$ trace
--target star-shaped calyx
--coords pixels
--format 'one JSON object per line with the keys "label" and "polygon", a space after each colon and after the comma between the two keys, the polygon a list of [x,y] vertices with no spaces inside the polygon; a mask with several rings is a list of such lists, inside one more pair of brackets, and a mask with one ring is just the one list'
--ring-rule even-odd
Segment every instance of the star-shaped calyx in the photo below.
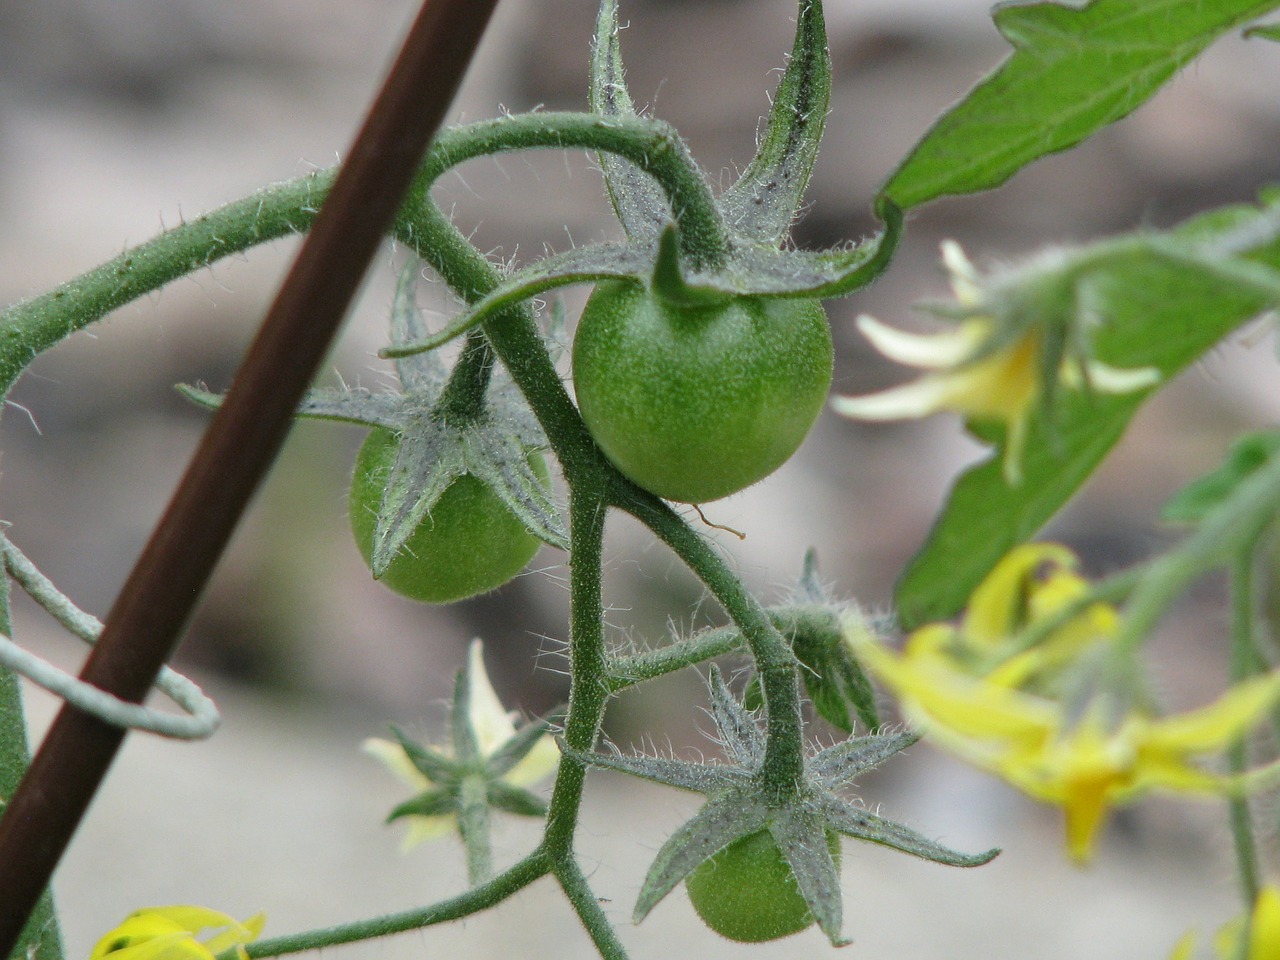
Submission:
{"label": "star-shaped calyx", "polygon": [[[462,334],[501,309],[562,285],[631,277],[671,301],[694,304],[722,301],[739,296],[822,298],[845,295],[871,282],[886,266],[900,237],[902,213],[886,200],[879,201],[877,213],[885,223],[885,231],[868,241],[821,251],[801,251],[788,246],[791,227],[798,214],[823,133],[830,98],[831,72],[821,0],[799,0],[795,40],[754,157],[738,179],[718,196],[703,182],[704,205],[688,202],[669,184],[663,185],[630,161],[602,151],[599,158],[606,188],[627,239],[623,241],[588,245],[546,257],[514,273],[440,332],[428,337],[393,342],[383,355],[400,356],[432,348]],[[602,0],[598,15],[590,81],[590,107],[602,128],[639,120],[624,80],[616,0]],[[683,141],[668,126],[655,124],[655,148],[676,155],[697,182],[701,176]]]}
{"label": "star-shaped calyx", "polygon": [[474,640],[465,666],[457,673],[449,719],[449,744],[439,747],[418,742],[393,726],[395,742],[377,739],[366,741],[365,750],[385,763],[394,772],[421,792],[395,807],[387,817],[388,823],[403,819],[411,825],[405,849],[456,826],[467,848],[470,877],[474,884],[489,878],[492,872],[489,845],[489,810],[495,809],[516,815],[545,816],[547,803],[525,788],[553,771],[558,761],[549,721],[539,720],[515,728],[510,715],[501,705],[485,671],[481,641]]}
{"label": "star-shaped calyx", "polygon": [[[347,422],[391,431],[400,438],[375,524],[370,562],[374,577],[380,577],[452,483],[468,473],[489,487],[527,530],[548,544],[567,550],[569,539],[547,489],[531,463],[530,456],[548,445],[545,436],[521,395],[495,361],[488,343],[478,333],[469,338],[450,376],[436,352],[426,352],[396,359],[395,368],[403,390],[375,392],[362,388],[312,389],[296,411],[299,417]],[[412,340],[427,337],[426,323],[413,294],[420,266],[411,262],[400,275],[391,313],[392,340]],[[179,391],[202,406],[217,407],[222,397],[184,385]]]}
{"label": "star-shaped calyx", "polygon": [[716,666],[710,672],[711,713],[729,762],[718,764],[693,763],[666,757],[566,752],[578,760],[706,795],[708,803],[663,844],[646,876],[633,914],[640,922],[661,899],[704,862],[737,841],[766,830],[791,869],[796,885],[815,920],[834,946],[850,942],[841,936],[842,910],[838,867],[826,841],[830,832],[882,845],[942,864],[971,867],[989,862],[999,850],[970,855],[950,850],[906,826],[881,817],[840,796],[839,790],[917,740],[911,732],[850,737],[805,758],[803,781],[783,791],[765,782],[762,772],[767,734],[755,715],[745,709],[728,690]]}

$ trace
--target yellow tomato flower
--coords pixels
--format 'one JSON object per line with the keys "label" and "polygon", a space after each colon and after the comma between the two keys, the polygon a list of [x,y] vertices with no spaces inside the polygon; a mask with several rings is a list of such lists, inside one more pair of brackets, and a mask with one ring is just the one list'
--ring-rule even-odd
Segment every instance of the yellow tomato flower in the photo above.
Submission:
{"label": "yellow tomato flower", "polygon": [[[1239,917],[1224,926],[1213,939],[1214,952],[1218,960],[1274,960],[1280,956],[1280,889],[1273,885],[1267,885],[1260,890],[1248,920],[1248,942],[1246,950],[1242,953],[1240,940],[1245,931],[1245,917]],[[1192,960],[1196,938],[1192,932],[1181,937],[1168,960]]]}
{"label": "yellow tomato flower", "polygon": [[[516,734],[515,714],[504,709],[484,668],[482,643],[476,639],[470,646],[468,656],[468,712],[466,718],[454,718],[453,723],[465,722],[471,726],[480,759],[491,757]],[[414,764],[400,743],[371,737],[362,744],[363,750],[380,761],[407,786],[420,793],[438,786]],[[529,787],[555,770],[560,756],[558,747],[549,735],[544,735],[518,763],[500,778],[513,786]],[[401,817],[409,826],[401,848],[406,851],[427,840],[433,839],[451,831],[456,825],[456,815],[452,812],[441,814],[413,814]],[[437,751],[444,756],[454,756],[451,748],[438,746]]]}
{"label": "yellow tomato flower", "polygon": [[895,654],[873,641],[854,639],[855,653],[864,664],[899,697],[907,718],[943,747],[1002,778],[1036,799],[1064,808],[1068,853],[1079,863],[1090,859],[1108,808],[1136,800],[1152,789],[1208,794],[1237,794],[1247,787],[1246,779],[1212,773],[1193,763],[1197,757],[1226,749],[1280,700],[1280,671],[1236,685],[1208,707],[1170,717],[1157,717],[1135,707],[1119,709],[1120,698],[1100,694],[1081,707],[1021,691],[962,670],[936,657],[920,658]]}
{"label": "yellow tomato flower", "polygon": [[[884,357],[926,372],[917,380],[879,393],[858,397],[837,397],[832,403],[837,412],[856,419],[891,420],[922,417],[945,411],[957,412],[969,420],[1002,422],[1006,428],[1004,474],[1010,486],[1020,482],[1020,466],[1030,416],[1041,394],[1045,344],[1042,328],[1033,324],[1011,338],[994,316],[972,316],[951,330],[925,335],[902,332],[864,314],[856,321],[859,329]],[[1155,368],[1120,370],[1090,358],[1078,359],[1064,355],[1058,370],[1059,379],[1065,386],[1078,386],[1082,373],[1091,389],[1106,393],[1128,393],[1154,385],[1161,376]],[[942,247],[943,259],[951,275],[952,290],[961,306],[972,309],[984,306],[984,295],[978,274],[956,243],[947,240]]]}
{"label": "yellow tomato flower", "polygon": [[[176,905],[141,909],[128,916],[123,922],[100,939],[90,954],[90,960],[198,960],[211,960],[223,952],[234,948],[241,960],[248,960],[244,945],[256,939],[265,923],[265,915],[260,913],[240,923],[224,913],[197,906]],[[198,940],[196,935],[206,930],[214,930],[213,935],[204,940]]]}
{"label": "yellow tomato flower", "polygon": [[959,625],[934,624],[917,631],[908,639],[906,653],[914,659],[937,656],[955,668],[984,677],[991,682],[1017,688],[1048,676],[1069,665],[1093,645],[1113,637],[1120,623],[1113,607],[1096,602],[1060,624],[1029,648],[1024,639],[1027,631],[1054,618],[1089,591],[1088,581],[1077,573],[1078,559],[1066,546],[1050,543],[1029,543],[1011,549],[974,591]]}

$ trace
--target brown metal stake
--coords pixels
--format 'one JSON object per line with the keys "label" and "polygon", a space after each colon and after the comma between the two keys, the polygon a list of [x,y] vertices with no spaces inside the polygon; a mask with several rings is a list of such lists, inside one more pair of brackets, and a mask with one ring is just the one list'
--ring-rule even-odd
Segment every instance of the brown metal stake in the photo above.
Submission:
{"label": "brown metal stake", "polygon": [[[169,505],[108,616],[101,639],[86,661],[81,679],[126,700],[140,702],[171,653],[241,514],[282,444],[297,405],[325,355],[364,274],[456,92],[497,0],[427,0],[411,31],[224,402],[207,431]],[[64,704],[0,822],[0,959],[8,956],[124,738],[125,731]]]}

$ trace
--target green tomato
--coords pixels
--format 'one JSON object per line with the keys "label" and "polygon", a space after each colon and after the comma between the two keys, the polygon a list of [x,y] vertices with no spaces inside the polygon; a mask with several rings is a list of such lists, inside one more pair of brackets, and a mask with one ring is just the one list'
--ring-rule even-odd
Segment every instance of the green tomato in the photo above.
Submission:
{"label": "green tomato", "polygon": [[688,307],[667,302],[637,282],[619,280],[598,284],[584,310],[573,344],[573,378],[580,411],[590,432],[611,462],[636,484],[667,500],[696,503],[717,500],[761,480],[791,457],[811,428],[825,401],[832,376],[833,346],[825,314],[818,300],[738,296],[711,306]]}
{"label": "green tomato", "polygon": [[[798,888],[791,869],[770,833],[765,829],[735,841],[698,866],[686,879],[686,888],[695,910],[707,926],[728,939],[749,943],[769,941],[797,933],[814,923],[814,919]],[[839,835],[828,831],[827,840],[829,849],[838,867],[840,860]]]}
{"label": "green tomato", "polygon": [[[402,595],[426,603],[450,603],[492,590],[513,578],[532,559],[540,543],[488,486],[469,473],[458,478],[447,488],[381,577],[381,582]],[[349,497],[350,518],[355,541],[367,565],[370,561],[376,519],[386,482],[396,457],[399,440],[392,432],[376,428],[368,435],[357,455]],[[549,476],[544,459],[535,453],[529,459],[536,473],[549,485]]]}

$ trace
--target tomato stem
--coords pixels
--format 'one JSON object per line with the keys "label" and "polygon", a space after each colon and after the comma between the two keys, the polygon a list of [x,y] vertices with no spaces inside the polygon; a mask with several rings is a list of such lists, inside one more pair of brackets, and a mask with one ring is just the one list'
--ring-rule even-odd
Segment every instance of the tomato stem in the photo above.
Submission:
{"label": "tomato stem", "polygon": [[469,334],[447,382],[439,397],[433,410],[433,415],[451,423],[473,422],[483,416],[486,408],[485,397],[491,378],[496,358],[489,342],[480,330],[473,330]]}

